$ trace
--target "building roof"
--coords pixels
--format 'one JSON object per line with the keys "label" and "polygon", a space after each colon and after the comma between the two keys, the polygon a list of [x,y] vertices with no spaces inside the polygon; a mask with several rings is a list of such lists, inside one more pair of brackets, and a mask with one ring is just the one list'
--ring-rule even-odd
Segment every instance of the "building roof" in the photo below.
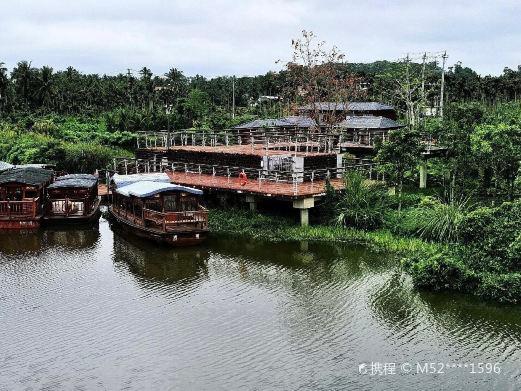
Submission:
{"label": "building roof", "polygon": [[166,173],[146,173],[136,174],[120,175],[116,173],[112,177],[113,182],[118,188],[126,186],[136,182],[144,181],[166,183],[170,183],[170,179]]}
{"label": "building roof", "polygon": [[22,183],[27,185],[36,186],[42,185],[48,182],[52,179],[53,173],[52,171],[40,168],[32,167],[28,167],[24,168],[15,168],[9,169],[0,173],[0,184],[11,183]]}
{"label": "building roof", "polygon": [[48,186],[48,189],[67,188],[91,188],[97,186],[97,178],[93,180],[88,178],[71,178],[69,179],[64,179],[57,181]]}
{"label": "building roof", "polygon": [[365,116],[348,116],[345,120],[334,126],[338,128],[353,129],[395,129],[400,128],[405,126],[395,121],[385,117],[379,116],[363,115]]}
{"label": "building roof", "polygon": [[73,179],[83,179],[97,181],[98,177],[92,174],[85,174],[79,173],[81,174],[69,174],[60,176],[55,178],[55,182],[58,181],[68,180]]}
{"label": "building roof", "polygon": [[313,103],[305,105],[298,107],[298,110],[305,111],[315,110],[322,111],[351,111],[355,112],[357,111],[361,112],[394,110],[393,106],[377,102],[350,102],[346,103],[340,102],[315,102],[313,105]]}
{"label": "building roof", "polygon": [[148,197],[165,192],[177,191],[181,192],[185,192],[198,195],[202,195],[204,191],[197,189],[169,183],[165,183],[149,181],[139,181],[123,187],[116,190],[117,193],[126,196],[144,197]]}
{"label": "building roof", "polygon": [[276,119],[259,119],[238,125],[234,129],[249,129],[266,128],[285,127],[312,128],[317,126],[316,122],[312,118],[305,116],[289,116],[285,117]]}

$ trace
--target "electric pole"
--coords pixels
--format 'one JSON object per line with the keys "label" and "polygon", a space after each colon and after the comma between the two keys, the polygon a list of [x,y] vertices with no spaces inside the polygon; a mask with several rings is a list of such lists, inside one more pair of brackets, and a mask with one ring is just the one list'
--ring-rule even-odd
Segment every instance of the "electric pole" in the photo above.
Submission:
{"label": "electric pole", "polygon": [[443,118],[444,95],[445,73],[445,68],[447,56],[446,52],[446,50],[442,56],[442,70],[441,81],[440,102],[440,117]]}

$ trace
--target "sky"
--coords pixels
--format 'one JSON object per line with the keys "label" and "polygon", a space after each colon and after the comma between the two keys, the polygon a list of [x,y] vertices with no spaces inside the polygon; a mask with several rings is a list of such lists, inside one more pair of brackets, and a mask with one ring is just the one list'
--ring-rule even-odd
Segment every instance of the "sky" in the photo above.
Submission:
{"label": "sky", "polygon": [[346,0],[342,1],[322,0],[202,0],[198,1],[182,0],[112,0],[0,0],[0,61],[12,68],[19,60],[29,60],[35,66],[50,65],[56,70],[72,65],[81,72],[107,74],[125,73],[128,67],[136,72],[145,65],[156,74],[162,74],[174,66],[189,76],[199,74],[209,77],[220,75],[253,75],[279,70],[284,62],[291,59],[291,40],[298,37],[303,29],[313,31],[317,37],[339,48],[350,62],[370,62],[378,60],[395,60],[411,53],[447,51],[449,65],[459,61],[482,74],[500,74],[504,67],[517,68],[521,61],[521,0],[440,0],[434,1],[412,0]]}

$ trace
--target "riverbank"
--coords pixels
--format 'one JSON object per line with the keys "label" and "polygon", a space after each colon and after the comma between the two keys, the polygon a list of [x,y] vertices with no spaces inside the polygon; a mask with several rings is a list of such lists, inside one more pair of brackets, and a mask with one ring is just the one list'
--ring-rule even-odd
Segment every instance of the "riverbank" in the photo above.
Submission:
{"label": "riverbank", "polygon": [[387,252],[399,256],[404,256],[420,252],[434,252],[443,250],[444,246],[426,242],[417,238],[399,237],[393,234],[389,230],[383,229],[372,231],[367,231],[351,228],[346,228],[338,226],[322,225],[303,227],[296,225],[292,220],[282,217],[275,217],[238,209],[228,209],[224,210],[212,209],[209,215],[209,224],[211,233],[230,235],[275,242],[288,241],[300,241],[304,240],[315,241],[341,242],[365,245],[375,252]]}
{"label": "riverbank", "polygon": [[[479,251],[470,245],[451,245],[429,242],[416,238],[396,235],[385,229],[370,231],[336,226],[320,225],[305,227],[298,226],[288,218],[263,215],[238,209],[218,210],[210,210],[209,222],[212,233],[263,240],[272,242],[309,240],[315,241],[339,242],[363,245],[376,252],[387,253],[401,260],[403,270],[412,277],[414,285],[419,289],[438,291],[451,291],[474,294],[487,300],[504,303],[518,303],[521,299],[521,274],[512,268],[498,265],[493,269],[485,266],[487,262],[494,262],[484,257],[481,264],[476,263],[480,256],[488,255],[495,259],[493,248],[499,249],[499,246],[492,246],[491,254]],[[485,232],[477,233],[476,225],[470,221],[466,224],[472,227],[473,234],[484,238],[489,236]]]}

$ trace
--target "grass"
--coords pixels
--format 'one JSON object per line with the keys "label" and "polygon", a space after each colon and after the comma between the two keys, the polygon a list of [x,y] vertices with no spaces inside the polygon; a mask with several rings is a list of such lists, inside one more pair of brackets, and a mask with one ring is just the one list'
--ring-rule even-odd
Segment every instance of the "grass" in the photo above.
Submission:
{"label": "grass", "polygon": [[236,209],[221,210],[211,209],[209,216],[210,231],[214,233],[245,237],[262,240],[273,241],[299,241],[303,240],[318,241],[342,242],[365,245],[373,251],[382,252],[390,252],[400,255],[406,255],[415,252],[434,251],[442,246],[427,242],[414,238],[400,237],[392,234],[389,230],[383,229],[372,231],[326,225],[320,225],[305,227],[298,226],[291,219],[262,215],[257,213]]}

